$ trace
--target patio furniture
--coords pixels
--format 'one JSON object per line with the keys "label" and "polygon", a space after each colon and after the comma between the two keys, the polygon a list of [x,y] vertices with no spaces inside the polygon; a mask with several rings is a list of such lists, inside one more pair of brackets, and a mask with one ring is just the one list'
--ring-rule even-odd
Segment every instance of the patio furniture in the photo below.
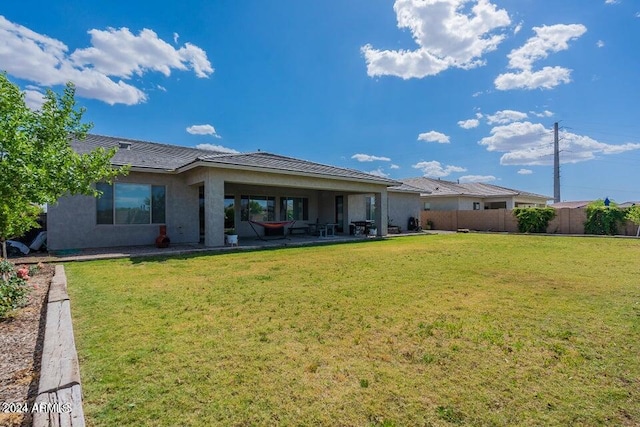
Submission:
{"label": "patio furniture", "polygon": [[369,229],[373,227],[374,225],[374,221],[370,220],[361,220],[359,221],[353,221],[350,223],[354,225],[354,235],[369,235]]}
{"label": "patio furniture", "polygon": [[298,226],[293,226],[289,227],[289,235],[300,234],[309,234],[310,232],[310,226],[308,225],[300,225]]}
{"label": "patio furniture", "polygon": [[[265,232],[265,237],[269,234],[273,235],[273,234],[277,233],[278,238],[282,239],[287,238],[284,232],[284,228],[289,225],[294,225],[295,221],[265,222],[261,222],[248,220],[249,224],[259,239],[265,241],[264,237],[255,229],[254,224],[263,227]],[[271,231],[271,233],[267,233],[267,229]]]}

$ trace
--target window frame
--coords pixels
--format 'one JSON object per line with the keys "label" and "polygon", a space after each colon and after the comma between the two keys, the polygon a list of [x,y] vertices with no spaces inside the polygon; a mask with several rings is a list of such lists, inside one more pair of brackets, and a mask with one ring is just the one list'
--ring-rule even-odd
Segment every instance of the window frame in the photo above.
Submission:
{"label": "window frame", "polygon": [[[132,183],[125,182],[121,183],[96,183],[96,190],[101,191],[102,194],[96,197],[96,225],[127,226],[162,225],[166,224],[166,198],[167,190],[166,185],[160,185],[140,183]],[[148,211],[148,222],[119,222],[118,209],[123,208],[122,202],[118,203],[118,187],[122,188],[128,186],[147,187]],[[153,200],[161,200],[161,207],[160,202]],[[143,201],[143,205],[147,205]]]}
{"label": "window frame", "polygon": [[[280,221],[309,221],[309,199],[305,197],[294,197],[284,196],[280,198]],[[292,215],[289,218],[289,202],[291,202],[291,211]],[[296,217],[295,213],[299,213],[298,217]],[[296,207],[296,201],[298,204]]]}
{"label": "window frame", "polygon": [[[250,221],[259,222],[269,222],[276,221],[276,196],[252,195],[241,195],[240,200],[240,222],[246,222]],[[249,207],[252,201],[255,202],[266,202],[266,206],[262,210],[263,214],[262,215],[263,219],[252,219],[252,215],[249,209]],[[267,219],[264,219],[265,215]]]}

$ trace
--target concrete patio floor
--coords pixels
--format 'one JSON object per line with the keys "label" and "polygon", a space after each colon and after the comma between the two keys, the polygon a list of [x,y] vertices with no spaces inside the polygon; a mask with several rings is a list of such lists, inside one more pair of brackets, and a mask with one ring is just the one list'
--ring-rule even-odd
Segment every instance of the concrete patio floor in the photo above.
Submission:
{"label": "concrete patio floor", "polygon": [[[202,244],[171,244],[166,248],[158,248],[153,245],[83,249],[35,253],[10,259],[17,264],[56,263],[76,261],[85,261],[103,259],[130,258],[162,256],[172,256],[201,253],[219,253],[233,251],[257,250],[270,248],[291,247],[311,245],[321,245],[354,242],[367,240],[382,239],[378,237],[357,236],[349,235],[339,235],[321,238],[316,236],[300,236],[296,235],[285,238],[261,240],[255,237],[241,237],[238,246],[228,246],[207,247]],[[413,235],[417,233],[399,234],[389,235],[383,238],[397,237]]]}

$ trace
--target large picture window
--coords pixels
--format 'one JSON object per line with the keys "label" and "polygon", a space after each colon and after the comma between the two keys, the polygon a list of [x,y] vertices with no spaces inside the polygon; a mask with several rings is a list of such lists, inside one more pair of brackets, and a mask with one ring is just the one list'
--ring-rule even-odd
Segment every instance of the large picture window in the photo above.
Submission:
{"label": "large picture window", "polygon": [[283,197],[281,198],[280,215],[280,221],[303,220],[308,220],[308,198]]}
{"label": "large picture window", "polygon": [[118,183],[114,184],[98,183],[95,188],[103,194],[96,200],[97,214],[97,224],[133,225],[138,224],[161,224],[166,222],[166,191],[165,186],[156,186],[144,184]]}
{"label": "large picture window", "polygon": [[265,196],[241,196],[241,221],[253,221],[262,222],[275,221],[275,197]]}

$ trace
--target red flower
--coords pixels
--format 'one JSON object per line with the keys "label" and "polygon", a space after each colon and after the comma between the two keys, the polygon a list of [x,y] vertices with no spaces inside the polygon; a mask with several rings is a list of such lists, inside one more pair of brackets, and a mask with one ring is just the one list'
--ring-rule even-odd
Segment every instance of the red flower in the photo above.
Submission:
{"label": "red flower", "polygon": [[17,276],[22,279],[27,280],[29,280],[29,269],[25,266],[24,266],[17,270]]}

